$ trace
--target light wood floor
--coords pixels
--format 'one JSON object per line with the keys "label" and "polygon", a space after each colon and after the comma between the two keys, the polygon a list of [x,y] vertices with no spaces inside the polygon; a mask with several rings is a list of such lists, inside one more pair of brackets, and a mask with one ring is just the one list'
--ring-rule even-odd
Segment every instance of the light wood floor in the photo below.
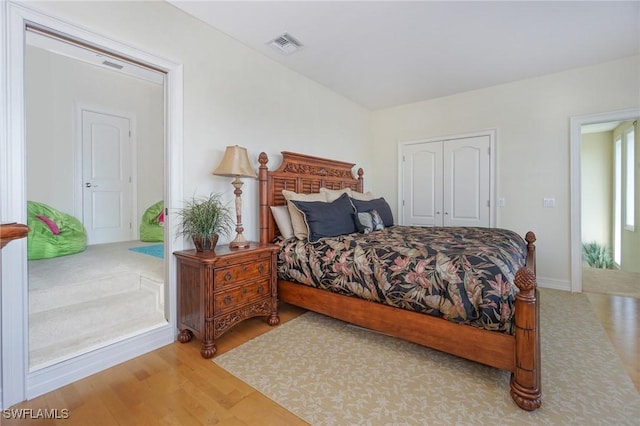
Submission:
{"label": "light wood floor", "polygon": [[[0,419],[2,425],[127,425],[306,425],[303,421],[228,373],[209,360],[204,360],[199,353],[199,342],[194,340],[186,344],[175,343],[104,371],[27,402],[16,405],[12,409],[49,409],[69,409],[69,418],[56,420],[20,420]],[[636,387],[640,392],[640,299],[588,293],[589,299],[623,362]],[[223,353],[270,329],[261,319],[251,319],[236,326],[217,341],[218,353]],[[282,304],[280,311],[281,321],[285,322],[303,313],[300,309]]]}

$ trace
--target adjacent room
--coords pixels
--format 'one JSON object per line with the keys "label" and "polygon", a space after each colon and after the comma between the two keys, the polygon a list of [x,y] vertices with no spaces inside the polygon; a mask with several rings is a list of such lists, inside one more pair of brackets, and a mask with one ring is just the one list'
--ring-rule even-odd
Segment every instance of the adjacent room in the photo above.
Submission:
{"label": "adjacent room", "polygon": [[[640,129],[640,1],[504,2],[388,1],[335,2],[151,1],[107,2],[9,1],[0,3],[1,100],[0,105],[0,220],[2,226],[0,408],[9,410],[8,425],[42,408],[47,418],[111,424],[496,424],[632,424],[640,417]],[[202,232],[189,229],[187,219],[207,199],[216,201]],[[227,234],[213,225],[222,207]],[[199,249],[200,236],[213,242],[214,247]]]}
{"label": "adjacent room", "polygon": [[163,191],[164,184],[163,135],[164,76],[160,73],[127,65],[127,75],[118,61],[40,32],[28,31],[27,36],[26,65],[27,187],[29,283],[29,363],[31,371],[54,364],[156,325],[166,323],[164,311],[163,223],[157,219],[164,216]]}

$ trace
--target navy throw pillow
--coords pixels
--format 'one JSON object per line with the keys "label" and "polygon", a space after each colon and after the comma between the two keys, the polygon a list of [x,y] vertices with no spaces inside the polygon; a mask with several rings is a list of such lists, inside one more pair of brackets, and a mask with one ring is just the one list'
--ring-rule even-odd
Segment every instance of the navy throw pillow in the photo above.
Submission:
{"label": "navy throw pillow", "polygon": [[332,237],[357,232],[354,220],[354,209],[346,192],[333,202],[317,202],[291,201],[295,206],[303,215],[309,232],[308,239],[311,242],[316,242],[322,238]]}

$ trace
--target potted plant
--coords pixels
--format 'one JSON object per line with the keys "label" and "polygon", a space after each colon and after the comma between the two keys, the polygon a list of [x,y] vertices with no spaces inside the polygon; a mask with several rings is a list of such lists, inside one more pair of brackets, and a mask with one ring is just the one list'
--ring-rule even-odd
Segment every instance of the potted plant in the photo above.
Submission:
{"label": "potted plant", "polygon": [[228,236],[234,225],[233,218],[230,209],[221,202],[221,194],[212,193],[207,197],[194,197],[186,202],[184,206],[178,213],[181,219],[182,227],[178,235],[191,237],[198,252],[205,252],[214,250],[220,234]]}

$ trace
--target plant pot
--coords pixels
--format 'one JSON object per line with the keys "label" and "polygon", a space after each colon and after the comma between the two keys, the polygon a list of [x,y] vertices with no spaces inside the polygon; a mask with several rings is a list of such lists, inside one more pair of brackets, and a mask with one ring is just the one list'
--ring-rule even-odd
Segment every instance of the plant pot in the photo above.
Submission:
{"label": "plant pot", "polygon": [[211,236],[193,236],[192,238],[197,252],[207,252],[214,251],[216,245],[218,241],[219,235],[215,234]]}

